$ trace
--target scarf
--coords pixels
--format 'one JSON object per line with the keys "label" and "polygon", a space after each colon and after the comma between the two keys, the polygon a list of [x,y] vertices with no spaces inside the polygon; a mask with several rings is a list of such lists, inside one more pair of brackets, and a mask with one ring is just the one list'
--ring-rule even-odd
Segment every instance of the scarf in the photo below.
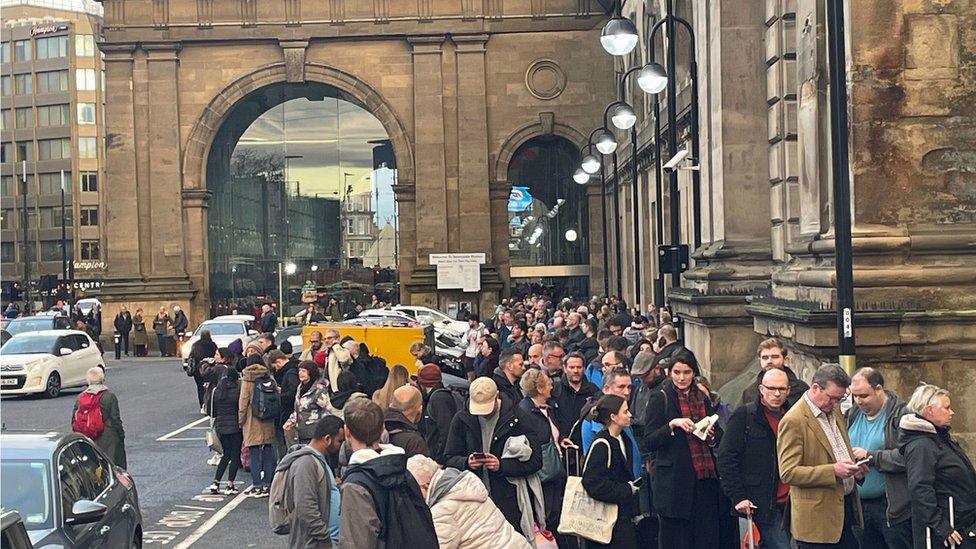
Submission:
{"label": "scarf", "polygon": [[[692,459],[696,479],[718,478],[715,460],[708,445],[692,433],[685,433]],[[697,422],[706,416],[704,397],[700,391],[694,390],[684,391],[676,390],[679,409],[681,417],[689,418]]]}

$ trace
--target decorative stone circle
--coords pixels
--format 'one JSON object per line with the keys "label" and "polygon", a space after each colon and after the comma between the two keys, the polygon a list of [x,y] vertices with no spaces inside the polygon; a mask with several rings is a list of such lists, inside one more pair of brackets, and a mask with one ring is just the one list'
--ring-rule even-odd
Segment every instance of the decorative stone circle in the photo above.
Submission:
{"label": "decorative stone circle", "polygon": [[566,76],[562,69],[555,61],[548,59],[538,59],[530,64],[525,74],[525,83],[528,90],[534,97],[543,100],[551,100],[559,96],[566,87]]}

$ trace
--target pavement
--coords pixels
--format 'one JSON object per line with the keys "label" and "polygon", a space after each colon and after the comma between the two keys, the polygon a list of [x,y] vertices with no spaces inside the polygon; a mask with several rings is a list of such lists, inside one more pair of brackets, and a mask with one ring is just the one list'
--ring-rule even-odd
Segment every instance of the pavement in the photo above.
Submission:
{"label": "pavement", "polygon": [[[274,535],[268,527],[267,498],[253,499],[240,496],[213,496],[207,491],[216,469],[205,462],[210,455],[205,439],[208,420],[201,414],[197,405],[195,384],[182,370],[179,360],[174,358],[147,358],[115,360],[106,353],[106,383],[118,396],[125,433],[128,465],[138,490],[144,528],[144,548],[163,547],[172,548],[283,547],[287,545],[287,537]],[[29,397],[5,397],[0,400],[0,418],[5,428],[50,431],[68,431],[74,402],[81,389],[66,390],[56,399]],[[240,470],[236,480],[241,490],[250,485],[250,474]]]}

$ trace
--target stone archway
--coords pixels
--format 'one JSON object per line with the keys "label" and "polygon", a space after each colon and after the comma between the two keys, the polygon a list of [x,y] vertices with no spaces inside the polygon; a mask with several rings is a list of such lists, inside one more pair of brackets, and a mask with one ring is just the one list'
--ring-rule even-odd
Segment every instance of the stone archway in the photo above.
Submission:
{"label": "stone archway", "polygon": [[539,122],[535,122],[523,125],[517,129],[507,138],[499,149],[491,166],[492,170],[490,177],[496,185],[507,183],[508,166],[513,156],[519,147],[533,137],[548,135],[557,135],[565,138],[574,144],[581,150],[587,144],[587,137],[574,127],[554,121],[551,113],[541,113]]}
{"label": "stone archway", "polygon": [[[285,63],[273,63],[258,68],[223,87],[202,110],[193,126],[185,145],[182,163],[182,191],[184,241],[188,249],[201,250],[187,258],[187,273],[193,285],[200,290],[194,297],[198,311],[208,309],[210,291],[207,217],[205,213],[211,194],[206,184],[207,164],[213,143],[223,123],[241,101],[250,94],[268,86],[281,83],[294,82]],[[397,162],[397,184],[394,189],[399,206],[400,248],[399,258],[401,278],[410,271],[415,263],[415,208],[412,200],[415,177],[414,157],[410,139],[405,127],[386,100],[372,87],[353,75],[325,65],[306,63],[304,67],[304,82],[313,82],[334,87],[352,96],[382,124],[391,142]]]}

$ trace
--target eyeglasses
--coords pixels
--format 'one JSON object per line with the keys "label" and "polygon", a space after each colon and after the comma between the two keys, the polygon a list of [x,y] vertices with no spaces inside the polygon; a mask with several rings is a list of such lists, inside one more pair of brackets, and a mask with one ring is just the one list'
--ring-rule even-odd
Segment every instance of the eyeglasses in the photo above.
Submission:
{"label": "eyeglasses", "polygon": [[549,355],[547,355],[551,358],[561,359],[566,355],[564,354],[558,354],[552,353]]}
{"label": "eyeglasses", "polygon": [[618,367],[622,365],[623,364],[619,362],[616,362],[612,363],[603,363],[602,365],[605,367]]}
{"label": "eyeglasses", "polygon": [[762,387],[776,395],[777,395],[789,392],[789,388],[777,387],[772,387],[761,384]]}

